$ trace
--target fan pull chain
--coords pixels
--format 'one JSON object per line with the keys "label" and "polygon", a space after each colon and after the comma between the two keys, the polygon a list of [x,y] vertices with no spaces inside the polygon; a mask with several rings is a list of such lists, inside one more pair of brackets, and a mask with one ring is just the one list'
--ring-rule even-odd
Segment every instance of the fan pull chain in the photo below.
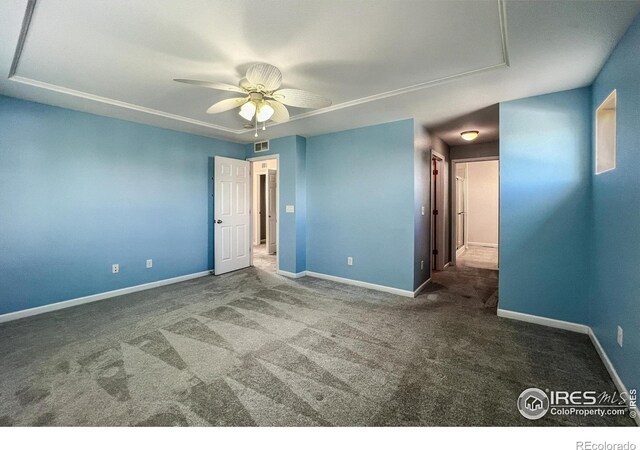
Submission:
{"label": "fan pull chain", "polygon": [[266,122],[263,122],[262,130],[265,131],[266,129]]}
{"label": "fan pull chain", "polygon": [[255,132],[254,137],[258,137],[258,122],[257,115],[256,113],[255,124]]}

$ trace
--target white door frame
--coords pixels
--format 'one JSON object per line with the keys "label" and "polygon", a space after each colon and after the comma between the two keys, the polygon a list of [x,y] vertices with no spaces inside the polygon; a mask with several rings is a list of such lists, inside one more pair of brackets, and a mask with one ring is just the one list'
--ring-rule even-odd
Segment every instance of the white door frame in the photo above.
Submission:
{"label": "white door frame", "polygon": [[436,239],[441,243],[438,253],[434,270],[442,270],[447,266],[446,255],[446,226],[448,203],[447,193],[448,175],[447,177],[448,165],[444,156],[432,149],[429,163],[430,165],[430,190],[432,193],[430,196],[430,216],[431,220],[430,224],[431,235],[430,242],[431,242],[429,258],[431,267],[433,260],[433,254],[434,244],[437,248],[437,243],[433,241],[433,228],[434,218],[433,213],[434,207],[433,202],[433,170],[432,161],[433,157],[439,160],[440,170],[438,174],[438,184],[435,199],[437,204],[438,197],[441,201],[438,212],[438,218],[434,220],[440,223],[440,230],[436,229],[437,235]]}
{"label": "white door frame", "polygon": [[[455,195],[455,199],[452,198],[452,216],[456,215],[451,219],[456,221],[456,223],[451,225],[451,232],[456,234],[451,236],[452,254],[452,258],[451,265],[455,265],[456,258],[463,252],[457,248],[457,215],[458,215],[457,208],[457,199],[458,189],[457,178],[458,180],[457,171],[457,164],[467,164],[463,162],[452,164],[452,183],[451,187],[452,191],[452,196]],[[463,242],[464,250],[468,249],[468,219],[467,214],[468,206],[467,195],[468,193],[467,166],[465,166],[465,174],[463,180],[463,188],[464,192],[463,199],[465,216],[463,222],[466,226],[463,232]]]}
{"label": "white door frame", "polygon": [[[275,159],[277,161],[276,186],[276,215],[277,213],[276,222],[276,272],[279,272],[279,261],[280,253],[279,249],[280,241],[280,220],[279,216],[280,212],[280,167],[279,154],[272,154],[256,157],[246,158],[246,161],[252,162]],[[250,233],[252,238],[251,242],[252,242],[250,254],[250,263],[253,267],[253,228],[254,224],[253,215],[253,198],[254,186],[253,186],[255,178],[252,171],[251,178],[251,198],[250,202],[252,207],[251,212],[251,229]],[[251,164],[251,168],[253,171],[253,164]]]}
{"label": "white door frame", "polygon": [[[488,156],[490,157],[467,158],[451,160],[452,166],[452,173],[455,177],[457,163],[467,163],[487,161],[499,161],[499,156]],[[456,249],[457,224],[457,220],[451,220],[451,243],[452,249]],[[451,187],[452,191],[452,211],[457,211],[456,205],[457,201],[456,183],[452,183]],[[456,265],[456,261],[457,257],[456,252],[452,250],[450,265]],[[468,214],[465,218],[467,225],[467,231],[469,228]],[[500,232],[500,216],[498,222],[498,232]],[[498,245],[498,258],[499,260],[500,247]],[[500,178],[500,172],[497,173]],[[467,183],[467,179],[465,179],[465,184]],[[499,197],[499,201],[500,203],[500,195]],[[499,209],[499,204],[498,205],[498,211]],[[499,178],[498,179],[499,184]]]}
{"label": "white door frame", "polygon": [[[271,176],[275,174],[276,194],[277,196],[277,169],[270,169],[268,167],[265,179],[265,196],[266,216],[265,221],[266,233],[265,246],[266,244],[268,254],[273,254],[270,249],[273,247],[277,256],[277,236],[273,239],[276,242],[272,242],[271,235],[272,237],[272,222],[275,228],[275,232],[277,233],[278,212],[277,209],[278,205],[274,198],[273,205],[271,199]],[[274,211],[273,213],[275,217],[272,217],[271,212]]]}

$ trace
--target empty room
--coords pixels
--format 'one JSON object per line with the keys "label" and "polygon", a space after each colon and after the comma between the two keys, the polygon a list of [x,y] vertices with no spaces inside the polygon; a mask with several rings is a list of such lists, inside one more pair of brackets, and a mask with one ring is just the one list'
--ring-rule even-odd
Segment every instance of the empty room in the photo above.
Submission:
{"label": "empty room", "polygon": [[[343,427],[355,445],[409,444],[412,427],[475,448],[485,427],[506,427],[500,444],[511,448],[519,438],[512,427],[526,427],[527,442],[553,446],[553,434],[530,429],[561,427],[574,448],[589,437],[574,427],[596,427],[591,440],[630,443],[639,424],[636,390],[640,383],[640,185],[637,175],[640,164],[640,1],[382,0],[290,0],[188,1],[8,0],[0,3],[0,425],[17,440],[49,445],[48,433],[64,427],[113,429],[113,445],[126,445],[132,433],[170,445],[151,430],[161,427],[199,427],[213,440],[221,428],[252,430],[243,446],[263,445],[270,427],[292,427],[338,440],[335,427]],[[380,438],[363,430],[380,427]],[[454,436],[448,427],[465,427]]]}

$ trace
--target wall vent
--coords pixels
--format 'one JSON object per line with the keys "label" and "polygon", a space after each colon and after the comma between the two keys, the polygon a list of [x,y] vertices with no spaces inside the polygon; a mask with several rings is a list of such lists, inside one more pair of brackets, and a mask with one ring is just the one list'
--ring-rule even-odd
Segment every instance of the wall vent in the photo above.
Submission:
{"label": "wall vent", "polygon": [[258,142],[254,143],[254,151],[255,153],[267,151],[269,150],[269,141],[261,141],[263,142]]}

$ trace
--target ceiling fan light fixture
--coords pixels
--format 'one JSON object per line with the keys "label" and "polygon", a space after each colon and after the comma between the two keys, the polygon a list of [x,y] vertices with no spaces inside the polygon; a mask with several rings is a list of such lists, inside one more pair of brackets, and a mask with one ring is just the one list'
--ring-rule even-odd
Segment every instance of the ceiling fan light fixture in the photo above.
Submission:
{"label": "ceiling fan light fixture", "polygon": [[250,101],[242,105],[242,106],[239,112],[239,115],[243,117],[245,119],[249,121],[251,121],[255,114],[257,109],[255,103],[251,101]]}
{"label": "ceiling fan light fixture", "polygon": [[476,139],[479,135],[479,131],[475,130],[469,130],[467,131],[463,131],[461,134],[462,139],[463,139],[467,141],[472,141]]}
{"label": "ceiling fan light fixture", "polygon": [[275,111],[274,110],[270,105],[266,103],[262,103],[259,107],[257,111],[257,118],[258,122],[265,122],[271,118]]}
{"label": "ceiling fan light fixture", "polygon": [[244,97],[227,98],[213,104],[205,111],[209,114],[222,113],[240,107],[239,115],[251,124],[245,124],[245,128],[254,128],[257,135],[259,121],[263,123],[262,130],[266,129],[266,122],[270,120],[276,123],[283,123],[289,121],[290,114],[286,106],[310,109],[326,108],[333,103],[329,99],[313,93],[297,89],[280,89],[282,82],[282,74],[278,68],[266,63],[259,63],[251,65],[247,70],[245,78],[242,78],[237,86],[221,82],[177,78],[173,79],[178,82],[220,90],[238,92]]}

